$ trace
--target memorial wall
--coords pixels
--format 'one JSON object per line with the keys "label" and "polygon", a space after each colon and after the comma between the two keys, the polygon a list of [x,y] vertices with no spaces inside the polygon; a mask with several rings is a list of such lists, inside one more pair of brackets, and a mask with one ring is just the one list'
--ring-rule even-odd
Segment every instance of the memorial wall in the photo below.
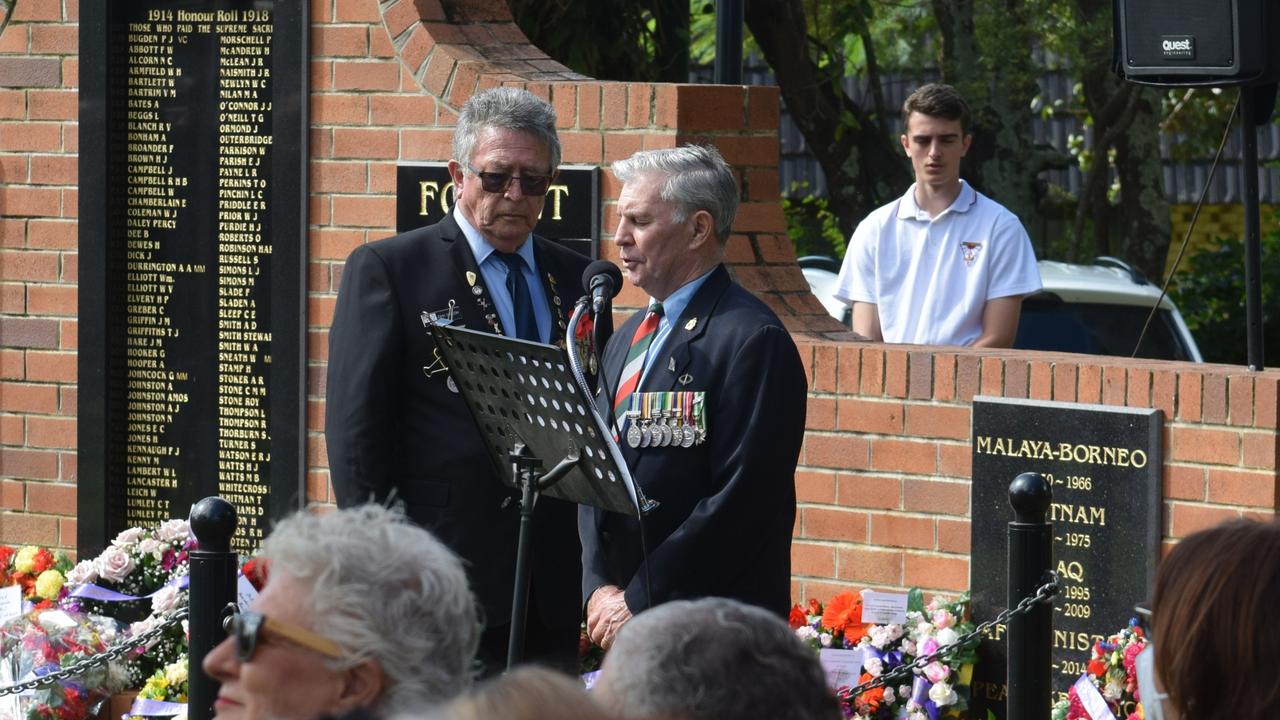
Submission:
{"label": "memorial wall", "polygon": [[81,34],[83,59],[102,58],[86,75],[81,97],[83,123],[81,253],[85,261],[81,289],[80,548],[96,548],[123,528],[185,516],[194,500],[217,493],[234,504],[241,522],[234,550],[250,552],[268,532],[268,520],[302,504],[301,387],[305,231],[303,215],[306,166],[303,58],[297,2],[132,3],[116,2],[87,9]]}

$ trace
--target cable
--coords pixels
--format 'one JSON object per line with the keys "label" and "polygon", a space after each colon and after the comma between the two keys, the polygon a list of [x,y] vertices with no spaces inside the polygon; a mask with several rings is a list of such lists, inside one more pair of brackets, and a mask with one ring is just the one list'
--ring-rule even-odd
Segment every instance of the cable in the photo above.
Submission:
{"label": "cable", "polygon": [[[1177,255],[1171,269],[1162,286],[1160,295],[1153,306],[1145,322],[1130,358],[1136,358],[1154,317],[1167,294],[1168,287],[1178,269],[1187,249],[1188,244],[1230,134],[1239,108],[1241,95],[1238,94],[1210,168]],[[1248,88],[1241,88],[1239,93],[1247,92]]]}

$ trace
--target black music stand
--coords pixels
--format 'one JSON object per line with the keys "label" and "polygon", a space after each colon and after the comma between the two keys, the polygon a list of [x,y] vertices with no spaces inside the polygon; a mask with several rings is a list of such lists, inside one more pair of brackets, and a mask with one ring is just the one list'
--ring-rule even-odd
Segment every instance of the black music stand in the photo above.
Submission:
{"label": "black music stand", "polygon": [[[594,408],[593,400],[575,383],[565,349],[428,321],[427,326],[460,394],[475,419],[500,479],[521,491],[520,522],[507,668],[519,661],[523,653],[530,573],[528,560],[534,508],[538,494],[634,516],[654,506],[633,481],[610,430]],[[542,473],[542,460],[557,463],[550,471]]]}

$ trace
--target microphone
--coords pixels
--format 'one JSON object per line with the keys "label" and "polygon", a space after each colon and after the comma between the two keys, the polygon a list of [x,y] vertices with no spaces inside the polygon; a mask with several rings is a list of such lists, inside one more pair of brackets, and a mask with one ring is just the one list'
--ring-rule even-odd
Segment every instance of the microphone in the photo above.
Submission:
{"label": "microphone", "polygon": [[599,314],[604,307],[619,293],[622,285],[622,277],[621,270],[614,264],[607,260],[596,260],[587,267],[583,275],[583,289],[591,296],[591,310],[593,314]]}

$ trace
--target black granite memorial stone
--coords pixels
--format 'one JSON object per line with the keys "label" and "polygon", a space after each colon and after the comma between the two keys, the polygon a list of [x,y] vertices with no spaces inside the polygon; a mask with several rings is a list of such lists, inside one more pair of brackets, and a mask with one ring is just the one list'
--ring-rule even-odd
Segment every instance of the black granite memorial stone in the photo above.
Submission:
{"label": "black granite memorial stone", "polygon": [[[972,612],[976,620],[989,620],[1007,608],[1007,523],[1014,518],[1008,495],[1009,482],[1021,472],[1040,472],[1050,480],[1053,496],[1048,515],[1053,527],[1053,567],[1059,574],[1063,589],[1054,601],[1052,675],[1056,701],[1084,671],[1093,643],[1123,628],[1132,616],[1132,605],[1149,597],[1159,552],[1161,505],[1161,414],[1158,410],[978,397],[973,402],[972,449],[971,574]],[[981,646],[972,684],[972,717],[986,718],[988,709],[1000,720],[1015,720],[1005,715],[1007,657],[1002,625]]]}
{"label": "black granite memorial stone", "polygon": [[[534,232],[577,251],[593,259],[598,259],[599,230],[600,224],[599,167],[570,165],[561,167],[546,196],[544,207]],[[397,166],[397,196],[396,229],[398,233],[436,223],[450,211],[454,202],[452,181],[446,163],[405,163]]]}
{"label": "black granite memorial stone", "polygon": [[303,455],[303,378],[307,149],[307,3],[303,0],[108,1],[82,4],[80,27],[80,116],[78,544],[82,553],[95,552],[121,529],[186,517],[193,501],[216,494],[232,502],[242,522],[232,550],[252,551],[269,530],[269,520],[300,506],[305,494]]}

